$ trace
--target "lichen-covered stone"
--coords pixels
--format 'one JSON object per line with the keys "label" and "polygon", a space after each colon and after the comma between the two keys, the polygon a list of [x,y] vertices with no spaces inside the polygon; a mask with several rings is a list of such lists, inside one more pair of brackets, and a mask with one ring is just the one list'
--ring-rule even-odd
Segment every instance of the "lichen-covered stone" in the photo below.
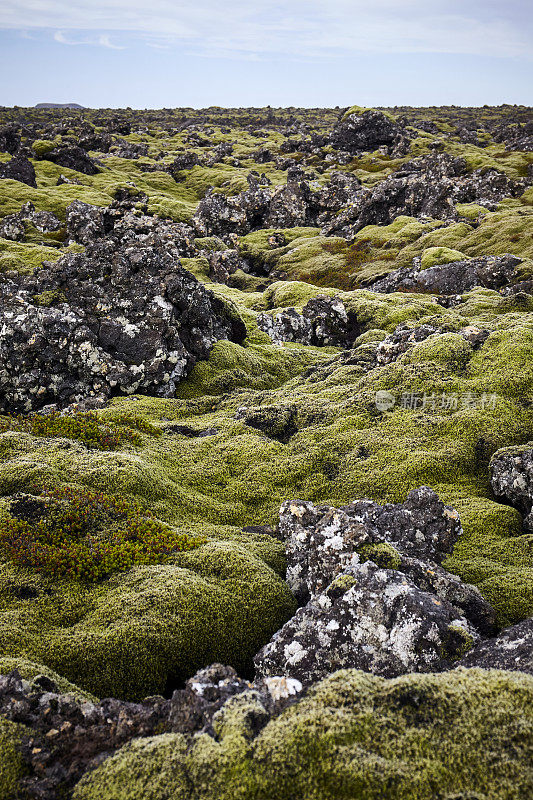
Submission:
{"label": "lichen-covered stone", "polygon": [[502,498],[509,502],[519,509],[524,516],[524,527],[527,532],[533,532],[533,448],[527,445],[519,448],[504,449],[495,453],[490,463],[491,485],[496,497]]}
{"label": "lichen-covered stone", "polygon": [[[169,397],[197,359],[206,357],[215,341],[225,338],[242,341],[245,327],[236,316],[230,316],[222,302],[210,294],[179,262],[159,239],[133,244],[113,238],[97,241],[82,254],[67,255],[30,277],[13,281],[5,279],[0,286],[2,294],[2,325],[0,383],[4,397],[3,410],[31,410],[50,403],[67,403],[79,401],[86,397],[106,397],[138,390]],[[36,305],[33,298],[45,291],[57,291],[62,299],[56,306],[45,307]]]}
{"label": "lichen-covered stone", "polygon": [[517,624],[505,629],[496,637],[478,643],[464,656],[460,659],[457,666],[472,668],[495,669],[525,672],[533,675],[533,619],[529,618]]}
{"label": "lichen-covered stone", "polygon": [[314,595],[259,653],[254,660],[259,675],[285,675],[308,684],[325,677],[337,669],[352,667],[387,677],[393,677],[408,672],[438,671],[463,654],[479,638],[475,630],[450,603],[420,589],[401,572],[380,568],[368,560],[363,564],[345,569],[322,593]]}
{"label": "lichen-covered stone", "polygon": [[521,262],[520,258],[509,254],[502,256],[476,258],[431,266],[422,267],[416,259],[411,267],[405,267],[393,272],[370,286],[371,290],[379,292],[411,291],[416,292],[427,292],[446,295],[459,294],[478,286],[491,289],[500,289],[508,285],[517,275],[516,271]]}
{"label": "lichen-covered stone", "polygon": [[303,599],[323,591],[333,579],[345,569],[359,563],[358,548],[368,544],[389,543],[403,556],[409,556],[438,564],[451,551],[461,533],[459,516],[455,510],[444,505],[429,487],[422,487],[409,493],[405,504],[380,506],[374,502],[362,500],[341,508],[315,508],[310,502],[288,501],[282,505],[280,512],[280,531],[285,540],[287,553],[287,582],[297,597]]}

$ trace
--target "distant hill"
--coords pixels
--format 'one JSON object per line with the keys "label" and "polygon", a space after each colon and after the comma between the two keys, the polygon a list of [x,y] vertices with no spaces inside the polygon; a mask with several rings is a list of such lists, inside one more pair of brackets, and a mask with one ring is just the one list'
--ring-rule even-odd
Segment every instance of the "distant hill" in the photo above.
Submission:
{"label": "distant hill", "polygon": [[82,109],[86,107],[75,103],[67,103],[63,104],[53,103],[40,103],[36,104],[35,108],[40,109],[64,108],[77,109]]}

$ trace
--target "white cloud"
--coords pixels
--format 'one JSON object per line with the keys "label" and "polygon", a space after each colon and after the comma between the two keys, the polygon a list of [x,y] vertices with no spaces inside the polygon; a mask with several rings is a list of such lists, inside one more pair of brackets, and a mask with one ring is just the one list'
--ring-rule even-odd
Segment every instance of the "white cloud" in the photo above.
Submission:
{"label": "white cloud", "polygon": [[[449,53],[509,57],[530,55],[527,17],[524,6],[511,0],[372,0],[329,0],[257,0],[253,4],[246,0],[199,0],[195,3],[166,0],[77,0],[2,0],[0,11],[0,28],[57,30],[54,39],[65,44],[97,44],[114,49],[121,49],[110,38],[112,31],[139,35],[152,47],[165,47],[177,43],[186,44],[191,51],[207,56],[240,56],[257,57],[280,54],[302,57],[330,57],[351,52],[374,53]],[[76,41],[72,31],[91,31],[91,40]]]}
{"label": "white cloud", "polygon": [[110,34],[100,34],[94,37],[74,38],[70,36],[66,36],[62,30],[58,30],[53,34],[53,39],[58,43],[71,46],[85,45],[100,46],[111,49],[120,50],[126,49],[122,46],[114,44],[110,41]]}

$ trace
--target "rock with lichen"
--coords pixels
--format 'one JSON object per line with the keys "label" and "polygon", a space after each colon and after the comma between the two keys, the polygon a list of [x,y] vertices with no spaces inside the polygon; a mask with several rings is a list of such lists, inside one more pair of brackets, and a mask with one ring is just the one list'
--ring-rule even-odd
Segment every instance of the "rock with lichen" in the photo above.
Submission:
{"label": "rock with lichen", "polygon": [[[32,410],[50,403],[68,404],[89,397],[105,398],[118,394],[139,391],[168,397],[198,359],[206,357],[215,342],[224,338],[242,341],[245,334],[243,323],[228,314],[223,303],[212,295],[170,254],[156,235],[152,240],[132,243],[111,238],[94,243],[82,254],[69,254],[30,277],[13,280],[5,278],[1,284],[1,315],[2,326],[0,382],[5,410]],[[52,306],[40,306],[33,298],[48,291],[57,292],[61,300]]]}
{"label": "rock with lichen", "polygon": [[517,508],[524,515],[524,527],[527,532],[533,532],[533,448],[528,445],[521,447],[505,449],[495,452],[490,465],[490,477],[492,489],[496,497],[503,499]]}

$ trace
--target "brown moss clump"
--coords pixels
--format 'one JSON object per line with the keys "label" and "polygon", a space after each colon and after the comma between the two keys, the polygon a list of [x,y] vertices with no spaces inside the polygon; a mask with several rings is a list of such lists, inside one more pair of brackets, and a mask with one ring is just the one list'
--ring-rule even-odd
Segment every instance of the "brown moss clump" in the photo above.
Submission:
{"label": "brown moss clump", "polygon": [[193,549],[202,543],[201,539],[178,533],[172,528],[153,518],[150,512],[133,503],[101,493],[65,488],[45,493],[39,497],[22,495],[11,504],[11,513],[4,522],[0,531],[0,554],[19,566],[35,570],[53,578],[77,579],[94,582],[102,579],[115,572],[124,571],[137,564],[162,564],[177,552]]}
{"label": "brown moss clump", "polygon": [[64,414],[55,411],[48,414],[34,414],[27,416],[20,415],[0,418],[0,432],[13,431],[26,432],[38,437],[67,438],[81,441],[88,449],[105,450],[111,450],[126,442],[138,445],[142,443],[140,432],[159,436],[160,430],[143,419],[124,413],[116,417],[111,424],[103,422],[95,412]]}

